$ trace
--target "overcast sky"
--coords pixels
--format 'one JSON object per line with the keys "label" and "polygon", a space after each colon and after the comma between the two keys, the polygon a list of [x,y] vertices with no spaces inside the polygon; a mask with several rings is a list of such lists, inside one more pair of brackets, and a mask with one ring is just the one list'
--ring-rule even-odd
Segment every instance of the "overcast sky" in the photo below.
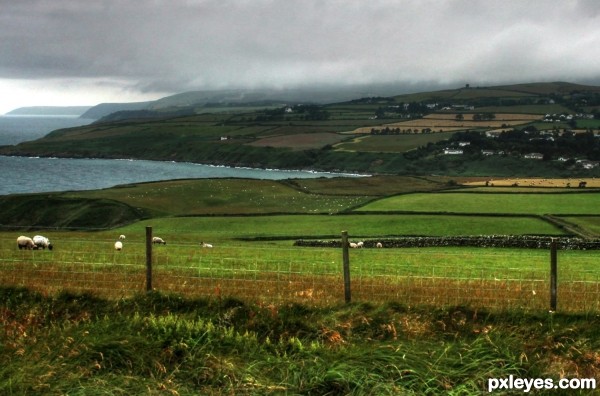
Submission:
{"label": "overcast sky", "polygon": [[46,105],[93,105],[103,102],[127,102],[154,99],[167,95],[191,90],[252,87],[292,87],[333,84],[398,83],[410,91],[421,86],[484,85],[518,82],[541,81],[600,82],[600,0],[217,0],[0,0],[0,114],[21,106]]}

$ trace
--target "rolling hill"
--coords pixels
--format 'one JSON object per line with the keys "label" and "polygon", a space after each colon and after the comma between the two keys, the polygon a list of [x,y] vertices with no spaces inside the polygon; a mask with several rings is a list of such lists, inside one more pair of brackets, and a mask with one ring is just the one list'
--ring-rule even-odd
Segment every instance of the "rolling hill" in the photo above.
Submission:
{"label": "rolling hill", "polygon": [[[309,99],[308,93],[297,91],[212,91],[183,93],[148,103],[129,104],[145,108],[132,111],[122,111],[90,125],[54,131],[42,139],[0,148],[0,154],[70,157],[124,158],[183,161],[224,165],[294,169],[309,169],[401,174],[438,174],[470,176],[593,176],[599,173],[600,149],[598,110],[600,103],[600,87],[557,82],[485,87],[461,87],[456,89],[391,96],[364,96],[349,101],[318,104],[330,94],[324,90],[314,95],[312,103],[292,101]],[[338,93],[338,97],[352,94],[346,91]],[[525,156],[533,156],[544,160],[534,161]],[[270,101],[279,95],[281,103]]]}

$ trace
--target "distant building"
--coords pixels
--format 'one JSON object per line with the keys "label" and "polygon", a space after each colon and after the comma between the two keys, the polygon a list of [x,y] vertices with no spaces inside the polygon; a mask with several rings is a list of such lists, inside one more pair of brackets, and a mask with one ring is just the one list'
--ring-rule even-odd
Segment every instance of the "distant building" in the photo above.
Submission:
{"label": "distant building", "polygon": [[583,167],[583,168],[588,170],[591,169],[592,169],[598,166],[598,162],[591,161],[587,160],[578,160],[577,163]]}
{"label": "distant building", "polygon": [[452,105],[452,109],[455,110],[473,110],[476,108],[472,105],[462,105],[464,104],[459,105],[455,104],[456,105]]}
{"label": "distant building", "polygon": [[539,153],[529,153],[524,155],[524,158],[529,159],[534,159],[539,160],[543,159],[543,154]]}
{"label": "distant building", "polygon": [[444,150],[444,154],[447,155],[461,155],[463,154],[463,150],[459,149],[453,149],[447,148],[445,149]]}
{"label": "distant building", "polygon": [[491,138],[497,138],[505,131],[486,131],[485,133],[486,137]]}

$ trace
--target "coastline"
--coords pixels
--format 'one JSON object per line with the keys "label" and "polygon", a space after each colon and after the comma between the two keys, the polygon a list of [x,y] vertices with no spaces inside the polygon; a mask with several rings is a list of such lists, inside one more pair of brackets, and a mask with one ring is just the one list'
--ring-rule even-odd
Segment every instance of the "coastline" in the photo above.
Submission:
{"label": "coastline", "polygon": [[[188,162],[162,161],[122,158],[115,159],[99,158],[83,158],[31,156],[14,156],[0,155],[0,166],[5,171],[0,174],[0,196],[16,194],[93,190],[113,187],[126,184],[185,179],[214,179],[231,178],[276,180],[310,178],[361,177],[372,176],[347,173],[323,172],[312,170],[292,170],[267,168],[235,167],[223,165],[203,164]],[[12,176],[19,173],[19,179]]]}
{"label": "coastline", "polygon": [[167,163],[208,167],[215,168],[221,168],[237,170],[246,170],[272,172],[287,172],[291,173],[298,172],[316,174],[324,174],[333,176],[348,177],[371,177],[374,175],[370,173],[344,172],[345,171],[330,171],[314,169],[296,169],[274,168],[242,166],[193,162],[187,161],[165,160],[159,160],[136,158],[131,158],[85,157],[79,157],[59,156],[53,155],[49,156],[39,155],[18,155],[0,154],[0,158],[16,158],[43,159],[74,160],[98,160],[115,161],[138,162]]}

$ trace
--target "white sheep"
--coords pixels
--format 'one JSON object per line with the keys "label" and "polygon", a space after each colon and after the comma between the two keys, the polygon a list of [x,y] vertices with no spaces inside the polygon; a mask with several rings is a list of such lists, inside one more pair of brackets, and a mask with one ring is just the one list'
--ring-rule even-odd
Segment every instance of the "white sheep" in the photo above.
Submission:
{"label": "white sheep", "polygon": [[121,251],[123,247],[123,243],[120,241],[116,241],[114,245],[115,250],[120,251]]}
{"label": "white sheep", "polygon": [[48,238],[40,235],[37,235],[33,237],[33,241],[35,245],[39,248],[44,249],[48,248],[50,250],[54,249],[52,244]]}
{"label": "white sheep", "polygon": [[28,237],[24,236],[19,236],[17,239],[17,243],[19,250],[24,249],[31,250],[35,250],[38,248],[32,239]]}
{"label": "white sheep", "polygon": [[350,248],[358,248],[358,244],[353,242],[350,242],[349,244]]}
{"label": "white sheep", "polygon": [[381,242],[377,242],[376,244],[376,248],[382,248],[383,246]]}
{"label": "white sheep", "polygon": [[153,237],[152,239],[152,243],[155,244],[161,244],[166,245],[166,241],[159,237]]}
{"label": "white sheep", "polygon": [[121,240],[127,239],[126,238],[126,236],[122,234],[121,234],[118,239]]}
{"label": "white sheep", "polygon": [[362,241],[359,241],[357,244],[356,242],[357,248],[363,248],[364,246],[364,242]]}
{"label": "white sheep", "polygon": [[202,242],[201,241],[201,246],[204,248],[212,248],[213,246],[213,245],[208,243]]}

